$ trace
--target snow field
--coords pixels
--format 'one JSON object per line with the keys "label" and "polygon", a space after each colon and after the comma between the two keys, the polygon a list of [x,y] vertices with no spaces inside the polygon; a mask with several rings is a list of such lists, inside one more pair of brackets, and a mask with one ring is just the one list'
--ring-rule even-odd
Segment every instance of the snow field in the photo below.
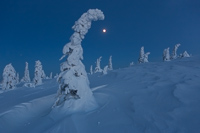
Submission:
{"label": "snow field", "polygon": [[170,62],[161,62],[140,64],[132,66],[132,67],[109,71],[107,75],[101,75],[99,72],[89,76],[90,83],[90,87],[98,104],[98,108],[88,112],[83,111],[81,112],[55,113],[57,111],[50,109],[54,102],[58,85],[55,79],[45,80],[42,85],[36,86],[35,88],[19,87],[12,90],[0,93],[0,132],[21,133],[19,132],[35,133],[53,133],[57,132],[62,133],[87,133],[91,132],[100,133],[108,133],[112,132],[119,133],[125,132],[126,133],[170,133],[199,133],[200,131],[199,125],[200,121],[200,83],[200,57],[190,57],[192,58],[177,59]]}

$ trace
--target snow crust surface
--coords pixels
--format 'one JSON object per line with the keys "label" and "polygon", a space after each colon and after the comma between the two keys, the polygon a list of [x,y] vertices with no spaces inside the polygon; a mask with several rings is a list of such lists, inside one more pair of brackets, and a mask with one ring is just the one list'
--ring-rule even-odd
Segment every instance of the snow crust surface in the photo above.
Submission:
{"label": "snow crust surface", "polygon": [[56,113],[56,111],[51,108],[54,103],[58,85],[55,79],[44,80],[43,84],[34,88],[30,88],[17,86],[15,89],[5,91],[0,88],[0,133],[20,133],[24,132],[29,133],[53,133],[57,132],[62,133],[142,133],[199,133],[200,129],[199,125],[200,121],[200,70],[200,57],[192,57],[188,58],[185,58],[173,60],[169,62],[162,62],[139,64],[131,67],[110,71],[105,76],[98,73],[89,76],[90,84],[91,89],[95,98],[98,103],[99,107],[92,111],[73,112],[73,111],[66,113]]}

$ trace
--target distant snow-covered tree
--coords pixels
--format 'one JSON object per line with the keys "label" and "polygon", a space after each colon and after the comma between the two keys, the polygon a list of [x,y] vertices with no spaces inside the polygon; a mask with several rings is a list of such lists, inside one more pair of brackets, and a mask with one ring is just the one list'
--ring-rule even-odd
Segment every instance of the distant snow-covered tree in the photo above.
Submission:
{"label": "distant snow-covered tree", "polygon": [[188,51],[184,51],[182,55],[180,56],[183,57],[190,57],[190,55],[186,52]]}
{"label": "distant snow-covered tree", "polygon": [[103,71],[100,66],[100,64],[102,56],[100,56],[97,60],[96,62],[95,73],[100,72],[102,72]]}
{"label": "distant snow-covered tree", "polygon": [[24,63],[26,64],[24,74],[24,76],[21,80],[21,82],[30,82],[30,79],[28,66],[28,62]]}
{"label": "distant snow-covered tree", "polygon": [[139,63],[144,63],[144,47],[142,46],[140,50],[140,56],[138,60]]}
{"label": "distant snow-covered tree", "polygon": [[93,72],[93,66],[91,64],[90,69],[90,73],[92,76]]}
{"label": "distant snow-covered tree", "polygon": [[169,46],[167,49],[164,49],[163,54],[163,61],[170,61]]}
{"label": "distant snow-covered tree", "polygon": [[102,72],[104,75],[107,74],[108,68],[108,66],[105,66]]}
{"label": "distant snow-covered tree", "polygon": [[16,78],[16,84],[19,84],[20,80],[19,77],[19,73],[17,73]]}
{"label": "distant snow-covered tree", "polygon": [[140,50],[140,56],[138,60],[139,63],[144,63],[148,62],[148,55],[151,53],[149,52],[148,52],[145,54],[143,45]]}
{"label": "distant snow-covered tree", "polygon": [[13,64],[9,64],[7,65],[6,65],[3,72],[3,76],[2,89],[4,90],[11,89],[15,88],[15,87],[17,83],[16,76],[16,72],[13,66],[11,65]]}
{"label": "distant snow-covered tree", "polygon": [[171,57],[171,59],[176,59],[177,57],[177,51],[178,47],[182,44],[176,44],[174,47]]}
{"label": "distant snow-covered tree", "polygon": [[42,79],[46,79],[47,77],[43,69],[42,71]]}
{"label": "distant snow-covered tree", "polygon": [[41,85],[42,83],[43,74],[44,72],[43,71],[41,62],[39,60],[35,62],[35,67],[34,80],[33,80],[36,86],[37,85]]}
{"label": "distant snow-covered tree", "polygon": [[109,57],[108,70],[113,70],[112,61],[112,56]]}
{"label": "distant snow-covered tree", "polygon": [[89,86],[89,82],[85,68],[81,60],[83,60],[83,50],[81,44],[81,43],[91,26],[91,22],[93,21],[102,20],[104,19],[104,15],[102,11],[97,9],[90,9],[85,13],[76,21],[74,26],[72,27],[75,32],[73,34],[70,39],[70,42],[65,45],[63,49],[63,56],[60,58],[62,59],[66,56],[68,56],[66,61],[61,64],[61,71],[58,78],[57,79],[59,84],[59,88],[57,94],[57,98],[58,97],[53,106],[54,108],[62,103],[63,103],[62,109],[70,111],[74,110],[78,111],[83,110],[85,111],[96,108],[96,102],[93,96],[93,94]]}
{"label": "distant snow-covered tree", "polygon": [[148,52],[144,54],[144,63],[149,62],[148,59],[148,55],[151,53],[149,52]]}
{"label": "distant snow-covered tree", "polygon": [[53,75],[53,73],[51,71],[49,78],[50,79],[52,79]]}

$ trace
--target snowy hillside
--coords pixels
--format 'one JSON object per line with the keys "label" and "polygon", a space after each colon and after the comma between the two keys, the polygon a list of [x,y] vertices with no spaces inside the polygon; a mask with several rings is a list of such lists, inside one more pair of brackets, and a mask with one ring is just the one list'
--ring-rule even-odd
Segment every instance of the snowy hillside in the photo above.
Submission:
{"label": "snowy hillside", "polygon": [[135,65],[131,67],[110,71],[109,71],[107,75],[101,75],[97,73],[89,76],[90,86],[94,94],[94,96],[99,106],[97,109],[90,112],[72,112],[71,114],[67,114],[63,117],[64,114],[59,114],[52,110],[51,108],[54,103],[58,85],[55,79],[45,80],[43,84],[34,88],[18,87],[13,90],[3,92],[0,88],[0,133],[61,133],[162,133],[200,133],[200,127],[199,125],[200,121],[200,57],[193,57],[189,58],[178,59],[168,62],[147,63]]}

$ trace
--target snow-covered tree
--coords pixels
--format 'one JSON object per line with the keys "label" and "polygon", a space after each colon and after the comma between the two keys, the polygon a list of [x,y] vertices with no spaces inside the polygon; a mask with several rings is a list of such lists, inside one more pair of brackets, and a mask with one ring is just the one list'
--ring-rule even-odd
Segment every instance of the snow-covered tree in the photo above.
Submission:
{"label": "snow-covered tree", "polygon": [[35,70],[34,77],[33,82],[34,80],[35,85],[41,85],[42,83],[42,81],[43,71],[41,62],[39,60],[35,62]]}
{"label": "snow-covered tree", "polygon": [[176,59],[177,57],[177,51],[178,47],[182,44],[176,44],[174,47],[171,57],[171,59]]}
{"label": "snow-covered tree", "polygon": [[78,111],[83,110],[85,111],[96,108],[96,102],[93,96],[93,94],[89,86],[89,82],[86,71],[85,72],[85,67],[81,60],[83,60],[83,50],[81,44],[81,43],[91,26],[91,22],[93,21],[102,20],[104,19],[104,15],[102,11],[97,9],[90,9],[85,13],[76,21],[74,26],[71,28],[75,31],[72,35],[70,39],[70,42],[65,45],[63,49],[63,53],[64,55],[60,58],[62,59],[66,56],[68,56],[66,61],[61,64],[61,71],[58,78],[57,78],[59,85],[58,93],[58,97],[53,107],[55,107],[63,103],[62,109],[66,110],[67,111]]}
{"label": "snow-covered tree", "polygon": [[138,60],[139,63],[145,63],[143,62],[144,60],[144,47],[142,46],[140,50],[140,56]]}
{"label": "snow-covered tree", "polygon": [[109,57],[108,70],[113,70],[112,61],[112,56]]}
{"label": "snow-covered tree", "polygon": [[28,62],[24,63],[26,64],[24,74],[24,76],[21,80],[21,82],[30,82],[30,79],[28,66]]}
{"label": "snow-covered tree", "polygon": [[103,71],[100,66],[100,64],[102,56],[100,56],[97,60],[96,62],[95,73],[100,72],[102,72]]}
{"label": "snow-covered tree", "polygon": [[170,61],[169,46],[167,49],[164,49],[163,54],[163,61]]}
{"label": "snow-covered tree", "polygon": [[19,84],[20,80],[19,79],[19,73],[17,73],[16,78],[16,84]]}
{"label": "snow-covered tree", "polygon": [[149,52],[148,52],[144,54],[144,63],[149,62],[148,59],[148,55],[151,53]]}
{"label": "snow-covered tree", "polygon": [[53,75],[53,73],[51,71],[49,78],[50,79],[52,79]]}
{"label": "snow-covered tree", "polygon": [[16,77],[16,72],[13,66],[11,65],[13,64],[10,64],[6,65],[3,72],[3,76],[2,89],[4,90],[8,89],[12,89],[15,88],[16,84],[17,84]]}
{"label": "snow-covered tree", "polygon": [[93,72],[93,66],[91,64],[90,69],[90,73],[92,76]]}
{"label": "snow-covered tree", "polygon": [[188,51],[184,51],[182,55],[181,53],[181,57],[190,57],[190,55],[186,52]]}
{"label": "snow-covered tree", "polygon": [[139,63],[144,63],[148,62],[148,55],[151,53],[149,52],[148,52],[145,54],[143,45],[140,50],[140,56],[138,60]]}
{"label": "snow-covered tree", "polygon": [[108,68],[108,66],[105,66],[102,72],[104,75],[107,74]]}
{"label": "snow-covered tree", "polygon": [[43,69],[42,71],[42,79],[46,79],[47,77]]}

